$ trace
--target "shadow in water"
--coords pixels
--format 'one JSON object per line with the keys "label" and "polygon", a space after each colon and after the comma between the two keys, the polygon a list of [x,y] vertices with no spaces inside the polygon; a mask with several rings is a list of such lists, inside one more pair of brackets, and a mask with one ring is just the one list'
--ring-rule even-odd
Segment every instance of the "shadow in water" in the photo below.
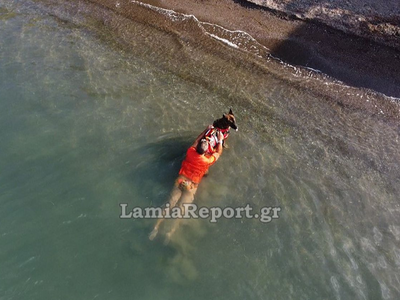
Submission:
{"label": "shadow in water", "polygon": [[129,175],[128,180],[134,183],[139,189],[139,196],[143,199],[149,199],[148,205],[154,205],[159,206],[166,202],[170,191],[178,174],[182,162],[188,149],[193,141],[193,136],[186,136],[161,138],[156,141],[136,149],[132,156],[140,159],[139,163],[134,168]]}

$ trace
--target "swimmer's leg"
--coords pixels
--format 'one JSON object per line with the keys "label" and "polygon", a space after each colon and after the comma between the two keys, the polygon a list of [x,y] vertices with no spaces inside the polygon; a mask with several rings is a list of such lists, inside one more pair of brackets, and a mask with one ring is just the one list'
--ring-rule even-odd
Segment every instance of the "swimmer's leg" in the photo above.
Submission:
{"label": "swimmer's leg", "polygon": [[[186,204],[193,203],[194,199],[194,197],[197,191],[197,187],[183,192],[182,195],[181,199],[179,203],[179,206],[181,210],[183,217],[184,213],[185,213],[183,204]],[[164,244],[168,244],[170,240],[171,236],[172,236],[179,226],[181,219],[176,219],[173,226],[170,231],[166,234],[166,238],[164,242]]]}
{"label": "swimmer's leg", "polygon": [[[175,206],[182,195],[182,192],[177,181],[176,181],[174,185],[173,189],[171,192],[170,198],[168,204],[169,202],[169,207],[165,207],[164,211],[163,212],[163,216]],[[157,236],[159,227],[164,220],[164,218],[159,218],[156,223],[152,231],[149,236],[149,239],[152,240]]]}

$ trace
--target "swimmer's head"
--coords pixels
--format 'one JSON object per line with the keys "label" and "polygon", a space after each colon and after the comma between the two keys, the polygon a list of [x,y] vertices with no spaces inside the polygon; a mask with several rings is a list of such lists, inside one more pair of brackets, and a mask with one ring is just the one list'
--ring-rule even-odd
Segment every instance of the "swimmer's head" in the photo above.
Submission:
{"label": "swimmer's head", "polygon": [[196,148],[196,151],[200,154],[204,154],[208,149],[208,141],[205,139],[201,139],[198,144]]}

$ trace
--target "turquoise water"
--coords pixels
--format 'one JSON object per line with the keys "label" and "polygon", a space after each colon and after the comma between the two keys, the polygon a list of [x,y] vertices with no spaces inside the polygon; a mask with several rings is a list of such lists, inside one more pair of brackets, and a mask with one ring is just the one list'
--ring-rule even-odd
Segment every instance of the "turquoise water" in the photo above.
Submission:
{"label": "turquoise water", "polygon": [[[194,43],[190,36],[175,36],[146,24],[131,22],[121,41],[116,33],[124,23],[109,21],[108,27],[86,18],[83,5],[78,12],[35,2],[0,2],[0,208],[0,299],[368,299],[399,299],[400,267],[399,140],[398,124],[364,112],[343,108],[327,100],[330,95],[313,93],[303,86],[313,78],[292,76],[288,67],[275,62],[261,66],[249,62],[252,58],[221,45],[226,55],[204,51],[215,42],[206,40]],[[279,219],[266,224],[256,220],[220,220],[215,225],[206,220],[185,220],[169,244],[164,247],[162,239],[147,240],[155,220],[120,220],[120,203],[141,207],[162,205],[167,199],[186,149],[203,129],[232,106],[241,131],[230,133],[229,147],[199,187],[196,203],[206,206],[242,206],[248,203],[255,209],[265,206],[279,206],[282,210]],[[349,90],[371,101],[383,97],[367,91]],[[337,93],[337,84],[316,80],[314,85],[332,85],[331,95]],[[245,57],[239,62],[229,59],[236,55]]]}

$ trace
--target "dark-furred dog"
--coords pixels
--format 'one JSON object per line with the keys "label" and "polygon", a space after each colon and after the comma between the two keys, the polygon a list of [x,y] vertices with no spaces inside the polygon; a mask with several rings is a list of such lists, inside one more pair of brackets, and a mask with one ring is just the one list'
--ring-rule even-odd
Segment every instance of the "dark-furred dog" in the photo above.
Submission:
{"label": "dark-furred dog", "polygon": [[223,146],[226,147],[225,141],[228,137],[229,136],[230,128],[231,128],[237,131],[238,130],[238,126],[237,126],[235,117],[232,111],[232,109],[231,108],[228,114],[223,114],[222,118],[218,119],[214,121],[212,127],[205,133],[204,138],[208,140],[209,146],[208,152],[211,153],[215,152],[216,147],[218,139],[217,138],[217,132],[219,132],[223,133],[224,137],[224,141]]}

